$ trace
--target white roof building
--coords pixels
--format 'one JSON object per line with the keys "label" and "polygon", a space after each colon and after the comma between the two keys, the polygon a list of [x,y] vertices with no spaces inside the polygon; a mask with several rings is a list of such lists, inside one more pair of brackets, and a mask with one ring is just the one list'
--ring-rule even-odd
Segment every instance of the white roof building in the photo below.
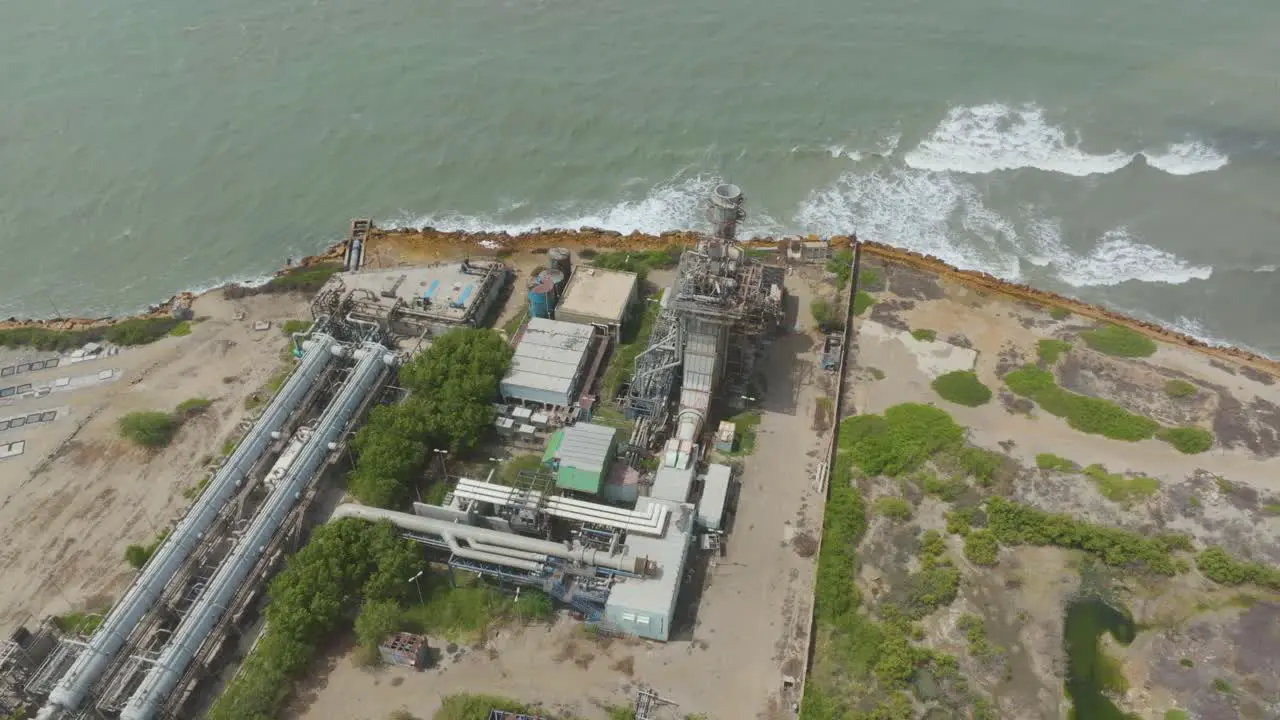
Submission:
{"label": "white roof building", "polygon": [[500,391],[505,401],[514,400],[563,407],[571,406],[575,399],[592,342],[593,328],[586,325],[542,318],[531,318],[514,353],[510,369],[500,385]]}

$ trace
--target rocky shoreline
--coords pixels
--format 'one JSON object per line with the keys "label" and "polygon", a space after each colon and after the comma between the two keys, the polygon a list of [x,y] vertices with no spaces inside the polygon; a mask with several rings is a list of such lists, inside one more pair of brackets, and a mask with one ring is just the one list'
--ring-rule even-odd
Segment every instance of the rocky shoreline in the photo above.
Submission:
{"label": "rocky shoreline", "polygon": [[[443,231],[432,228],[374,228],[366,238],[366,255],[385,250],[427,256],[455,255],[466,250],[475,254],[499,254],[562,247],[571,249],[642,250],[696,242],[699,234],[691,231],[670,231],[655,235],[634,232],[629,234],[595,228],[535,230],[515,235],[500,232],[465,232]],[[1135,319],[1105,308],[1021,284],[1009,282],[986,273],[956,268],[936,257],[872,241],[860,241],[865,254],[951,279],[986,292],[997,293],[1046,307],[1060,307],[1078,315],[1131,328],[1160,341],[1192,348],[1202,353],[1274,375],[1280,375],[1280,362],[1239,348],[1216,346],[1150,322]],[[136,315],[118,317],[23,320],[12,318],[0,321],[0,330],[36,326],[51,330],[76,330],[107,326],[130,319],[167,316],[176,304],[190,304],[197,295],[185,291]],[[276,277],[301,269],[343,260],[347,243],[344,239],[316,255],[308,256],[275,272]],[[777,248],[796,237],[783,239],[763,238],[743,243],[755,248]],[[848,248],[855,239],[848,236],[834,236],[828,239],[833,248]],[[819,240],[816,235],[799,240]],[[226,285],[205,292],[225,290]]]}

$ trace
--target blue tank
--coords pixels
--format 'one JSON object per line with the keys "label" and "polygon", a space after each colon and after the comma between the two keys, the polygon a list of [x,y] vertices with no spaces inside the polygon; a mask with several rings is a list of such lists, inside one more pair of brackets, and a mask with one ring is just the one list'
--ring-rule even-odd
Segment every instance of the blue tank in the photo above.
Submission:
{"label": "blue tank", "polygon": [[545,272],[539,275],[531,286],[528,295],[530,316],[538,318],[551,318],[555,308],[555,300],[556,286],[552,278]]}

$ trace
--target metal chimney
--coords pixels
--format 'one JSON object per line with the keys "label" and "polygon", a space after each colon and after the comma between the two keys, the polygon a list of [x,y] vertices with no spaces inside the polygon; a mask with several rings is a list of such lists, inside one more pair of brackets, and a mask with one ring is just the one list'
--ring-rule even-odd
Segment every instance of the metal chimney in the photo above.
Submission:
{"label": "metal chimney", "polygon": [[737,223],[744,217],[742,191],[737,185],[726,183],[716,185],[710,196],[707,214],[712,226],[712,234],[715,238],[726,241],[734,241]]}

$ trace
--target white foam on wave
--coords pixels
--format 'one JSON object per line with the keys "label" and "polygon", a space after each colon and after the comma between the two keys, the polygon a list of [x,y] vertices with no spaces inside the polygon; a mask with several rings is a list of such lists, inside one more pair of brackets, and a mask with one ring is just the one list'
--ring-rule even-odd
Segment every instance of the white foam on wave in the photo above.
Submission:
{"label": "white foam on wave", "polygon": [[1040,232],[1032,235],[1033,243],[1031,249],[1039,265],[1052,267],[1057,278],[1063,282],[1074,287],[1111,286],[1134,280],[1172,284],[1180,284],[1196,279],[1208,279],[1214,270],[1210,267],[1192,265],[1172,253],[1138,241],[1126,227],[1113,228],[1104,233],[1093,248],[1083,256],[1071,251],[1062,241],[1060,221],[1043,221],[1039,227]]}
{"label": "white foam on wave", "polygon": [[[712,175],[699,175],[694,177],[676,178],[653,187],[641,196],[609,205],[589,205],[581,203],[565,203],[548,213],[522,217],[517,206],[511,205],[492,215],[445,214],[441,215],[411,215],[406,213],[388,222],[387,226],[420,228],[429,226],[444,231],[481,232],[514,234],[549,229],[576,229],[588,227],[624,233],[637,232],[651,234],[706,226],[705,203],[713,187],[724,180]],[[745,238],[784,235],[784,227],[767,214],[753,208],[739,228],[739,236]]]}
{"label": "white foam on wave", "polygon": [[1172,175],[1182,176],[1215,171],[1227,166],[1230,158],[1207,144],[1194,140],[1189,140],[1184,142],[1173,143],[1163,152],[1144,151],[1144,156],[1148,165]]}
{"label": "white foam on wave", "polygon": [[977,174],[1026,168],[1033,168],[1075,176],[1112,173],[1128,165],[1135,155],[1118,151],[1096,155],[1082,149],[1078,139],[1068,139],[1066,131],[1048,122],[1042,109],[1033,105],[1014,107],[994,103],[976,106],[953,108],[933,132],[904,156],[908,167],[925,170]]}

